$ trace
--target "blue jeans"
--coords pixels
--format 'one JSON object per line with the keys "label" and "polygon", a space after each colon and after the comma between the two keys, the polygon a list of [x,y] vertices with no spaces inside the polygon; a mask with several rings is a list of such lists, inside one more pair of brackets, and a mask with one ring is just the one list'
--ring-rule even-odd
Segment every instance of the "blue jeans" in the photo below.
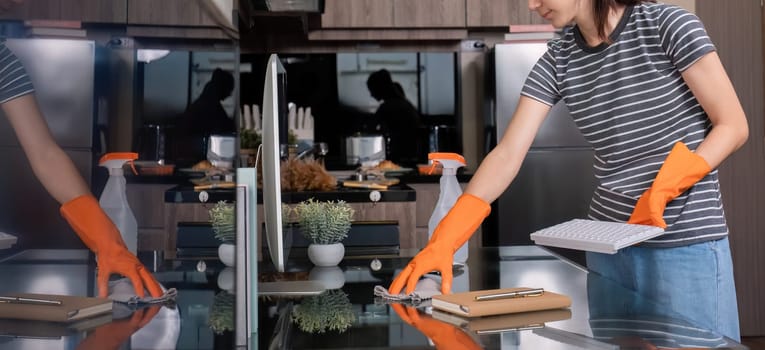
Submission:
{"label": "blue jeans", "polygon": [[697,326],[717,332],[735,341],[740,341],[739,322],[731,256],[728,239],[724,238],[719,240],[704,242],[682,247],[664,248],[627,247],[612,255],[599,253],[587,252],[587,265],[589,269],[626,287],[649,299],[665,305]]}

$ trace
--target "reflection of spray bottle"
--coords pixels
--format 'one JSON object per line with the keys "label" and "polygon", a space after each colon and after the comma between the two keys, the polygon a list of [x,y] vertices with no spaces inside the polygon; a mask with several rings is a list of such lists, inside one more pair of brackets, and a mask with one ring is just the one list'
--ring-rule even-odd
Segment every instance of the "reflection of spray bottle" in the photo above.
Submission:
{"label": "reflection of spray bottle", "polygon": [[123,174],[123,165],[128,161],[133,167],[133,160],[137,159],[138,154],[129,152],[120,152],[116,153],[107,153],[99,160],[99,165],[109,169],[109,177],[99,200],[100,206],[119,230],[126,245],[129,251],[135,254],[137,249],[137,222],[133,213],[129,206],[126,196],[126,180]]}
{"label": "reflection of spray bottle", "polygon": [[[458,168],[466,165],[464,158],[460,155],[456,153],[446,153],[438,152],[436,153],[429,153],[428,158],[433,167],[437,164],[443,165],[442,175],[440,179],[440,192],[438,200],[428,223],[428,238],[430,239],[436,227],[452,207],[462,193],[462,189],[457,180],[456,173]],[[453,257],[453,262],[459,264],[463,264],[467,261],[468,255],[468,243],[466,243],[456,251]]]}

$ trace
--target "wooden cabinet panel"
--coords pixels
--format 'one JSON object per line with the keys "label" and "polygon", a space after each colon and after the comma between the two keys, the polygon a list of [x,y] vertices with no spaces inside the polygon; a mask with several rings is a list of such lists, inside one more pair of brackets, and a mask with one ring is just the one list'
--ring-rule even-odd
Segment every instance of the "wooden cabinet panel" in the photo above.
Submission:
{"label": "wooden cabinet panel", "polygon": [[125,23],[127,18],[127,0],[33,0],[23,2],[15,7],[10,11],[0,14],[0,19],[35,20],[69,20],[85,22],[102,23]]}
{"label": "wooden cabinet panel", "polygon": [[217,26],[215,22],[210,18],[202,8],[197,1],[181,0],[128,0],[127,13],[127,20],[129,24],[156,25],[179,26]]}
{"label": "wooden cabinet panel", "polygon": [[175,185],[166,184],[127,184],[126,197],[135,217],[139,228],[164,228],[165,213],[164,198],[164,192]]}
{"label": "wooden cabinet panel", "polygon": [[393,18],[393,0],[326,0],[325,5],[325,10],[321,17],[321,24],[322,28],[370,28],[391,27],[394,25]]}
{"label": "wooden cabinet panel", "polygon": [[416,192],[416,227],[421,228],[425,228],[426,236],[427,234],[428,221],[434,209],[440,193],[439,184],[433,183],[422,183],[420,184],[409,184]]}
{"label": "wooden cabinet panel", "polygon": [[165,203],[165,225],[167,233],[167,238],[165,248],[165,254],[166,258],[176,258],[177,226],[178,222],[210,222],[209,211],[215,204],[189,203]]}
{"label": "wooden cabinet panel", "polygon": [[13,7],[10,11],[0,13],[0,19],[33,20],[37,19],[54,20],[59,20],[62,5],[60,0],[36,0],[34,1],[26,1]]}
{"label": "wooden cabinet panel", "polygon": [[484,0],[466,0],[466,19],[468,27],[494,27],[507,26],[509,23],[509,19],[510,9],[512,1]]}
{"label": "wooden cabinet panel", "polygon": [[99,23],[116,23],[125,24],[127,20],[127,0],[59,0],[61,4],[60,19],[65,20],[75,20],[84,22]]}
{"label": "wooden cabinet panel", "polygon": [[399,28],[418,27],[465,27],[466,23],[465,20],[466,0],[394,0],[393,9],[394,26]]}
{"label": "wooden cabinet panel", "polygon": [[527,2],[500,0],[466,0],[466,15],[468,27],[505,27],[511,24],[550,24],[535,12],[528,9]]}
{"label": "wooden cabinet panel", "polygon": [[167,236],[165,228],[157,229],[139,228],[137,234],[138,232],[138,243],[137,247],[138,251],[164,251],[166,246]]}
{"label": "wooden cabinet panel", "polygon": [[399,228],[400,249],[421,248],[417,246],[418,240],[416,236],[415,225],[415,202],[384,202],[382,203],[349,203],[351,207],[355,210],[354,220],[359,221],[398,220]]}

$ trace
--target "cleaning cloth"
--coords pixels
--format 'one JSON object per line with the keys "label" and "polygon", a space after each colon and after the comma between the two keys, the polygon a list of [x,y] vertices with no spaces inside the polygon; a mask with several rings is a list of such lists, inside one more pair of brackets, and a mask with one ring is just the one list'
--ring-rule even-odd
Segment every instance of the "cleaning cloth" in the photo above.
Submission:
{"label": "cleaning cloth", "polygon": [[145,297],[141,298],[136,295],[131,281],[125,277],[121,279],[109,282],[109,293],[108,298],[116,302],[131,305],[138,305],[159,304],[174,300],[177,294],[177,290],[174,288],[167,289],[162,286],[161,287],[164,292],[162,296],[155,298],[147,293]]}
{"label": "cleaning cloth", "polygon": [[374,287],[374,295],[381,298],[387,302],[392,302],[407,303],[417,305],[424,301],[432,298],[433,296],[441,294],[440,289],[440,281],[435,278],[428,276],[418,281],[414,291],[409,294],[405,294],[403,291],[398,294],[390,294],[385,287],[378,285]]}

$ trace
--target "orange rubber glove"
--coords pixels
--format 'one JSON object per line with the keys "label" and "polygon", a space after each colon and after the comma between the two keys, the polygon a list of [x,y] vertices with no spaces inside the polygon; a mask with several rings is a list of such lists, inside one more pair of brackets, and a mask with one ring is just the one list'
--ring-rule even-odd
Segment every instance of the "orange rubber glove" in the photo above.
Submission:
{"label": "orange rubber glove", "polygon": [[116,320],[97,328],[93,331],[77,346],[77,350],[113,349],[118,350],[120,346],[128,341],[132,335],[149,323],[158,313],[162,306],[157,305],[144,308],[135,311],[130,318]]}
{"label": "orange rubber glove", "polygon": [[667,204],[682,193],[686,191],[710,172],[711,168],[703,158],[690,151],[684,143],[677,142],[665,160],[650,188],[645,191],[638,201],[628,222],[634,224],[651,225],[666,228],[667,225],[662,217]]}
{"label": "orange rubber glove", "polygon": [[476,350],[481,348],[471,337],[462,330],[448,323],[438,321],[428,316],[420,317],[416,308],[399,304],[389,304],[403,321],[415,328],[431,340],[435,345],[437,350]]}
{"label": "orange rubber glove", "polygon": [[90,194],[80,196],[62,205],[60,209],[62,215],[89,249],[96,254],[98,267],[97,282],[100,297],[107,297],[108,291],[108,281],[111,274],[116,273],[127,277],[131,280],[137,296],[144,297],[144,287],[149,291],[152,297],[159,297],[164,295],[159,284],[136,257],[128,251],[119,231],[101,208],[95,198]]}
{"label": "orange rubber glove", "polygon": [[420,277],[432,271],[439,271],[442,277],[441,286],[441,293],[446,294],[450,293],[453,278],[452,269],[453,255],[470,237],[489,214],[491,209],[489,204],[477,197],[469,194],[462,194],[450,210],[437,226],[427,246],[413,258],[400,274],[393,281],[389,289],[389,293],[398,295],[406,282],[406,295],[413,292]]}

